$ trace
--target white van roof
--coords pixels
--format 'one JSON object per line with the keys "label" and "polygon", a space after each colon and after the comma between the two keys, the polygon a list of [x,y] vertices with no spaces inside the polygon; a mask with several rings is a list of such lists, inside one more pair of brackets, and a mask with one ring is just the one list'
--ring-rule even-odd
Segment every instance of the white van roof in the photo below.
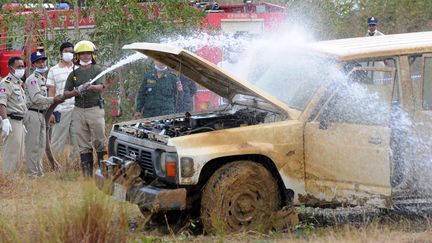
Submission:
{"label": "white van roof", "polygon": [[432,31],[430,32],[421,32],[389,35],[369,37],[365,37],[341,39],[316,42],[311,45],[313,49],[324,54],[340,60],[347,60],[367,58],[380,57],[399,55],[405,55],[428,52],[432,52]]}

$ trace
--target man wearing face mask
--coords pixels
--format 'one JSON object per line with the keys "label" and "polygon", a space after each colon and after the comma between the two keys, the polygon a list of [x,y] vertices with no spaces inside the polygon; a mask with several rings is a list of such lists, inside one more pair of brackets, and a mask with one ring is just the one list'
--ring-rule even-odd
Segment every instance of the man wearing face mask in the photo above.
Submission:
{"label": "man wearing face mask", "polygon": [[154,64],[155,70],[145,74],[144,79],[139,89],[137,97],[136,111],[134,115],[135,119],[138,119],[142,117],[149,117],[165,115],[175,113],[177,92],[182,92],[183,88],[181,83],[177,84],[178,80],[175,75],[170,72],[166,66],[159,62],[155,61]]}
{"label": "man wearing face mask", "polygon": [[42,160],[45,149],[46,141],[46,127],[44,115],[49,106],[54,103],[59,104],[64,101],[60,96],[52,97],[48,97],[46,76],[48,69],[46,62],[47,58],[43,53],[37,52],[32,53],[30,58],[34,71],[25,81],[27,98],[28,110],[24,118],[24,124],[27,129],[27,133],[25,139],[25,145],[27,168],[28,176],[32,178],[38,176],[42,176],[43,174]]}
{"label": "man wearing face mask", "polygon": [[21,78],[24,76],[25,70],[24,61],[19,57],[11,57],[8,62],[9,73],[8,76],[1,80],[0,85],[0,118],[2,127],[3,147],[3,175],[13,175],[18,169],[18,165],[23,158],[24,142],[24,131],[23,120],[24,116],[27,111],[25,92],[22,88],[22,82]]}
{"label": "man wearing face mask", "polygon": [[101,94],[105,85],[102,77],[90,85],[89,81],[96,77],[103,70],[100,66],[96,64],[95,56],[96,48],[92,42],[88,41],[81,41],[76,44],[74,49],[75,55],[74,63],[76,65],[66,80],[64,98],[75,97],[75,106],[73,112],[73,121],[76,126],[76,133],[79,149],[83,176],[88,177],[93,176],[93,151],[96,150],[97,154],[97,160],[99,161],[103,159],[106,150],[105,146],[106,140],[105,132],[104,103]]}
{"label": "man wearing face mask", "polygon": [[[58,155],[63,155],[65,143],[71,145],[69,153],[69,161],[74,161],[78,152],[78,147],[76,139],[74,124],[72,121],[72,115],[75,101],[73,96],[72,98],[65,100],[65,102],[57,106],[54,112],[55,116],[55,124],[53,127],[51,140],[53,152]],[[73,51],[74,45],[69,42],[61,43],[60,50],[60,55],[61,59],[59,63],[54,66],[49,70],[47,78],[48,92],[49,96],[53,97],[56,95],[63,95],[67,77],[69,76],[73,69]]]}

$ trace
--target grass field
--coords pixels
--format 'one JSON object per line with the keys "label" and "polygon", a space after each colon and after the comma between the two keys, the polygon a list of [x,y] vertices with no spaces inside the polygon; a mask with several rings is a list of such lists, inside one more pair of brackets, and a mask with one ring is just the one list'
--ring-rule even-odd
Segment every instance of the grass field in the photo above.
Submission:
{"label": "grass field", "polygon": [[393,242],[432,242],[432,226],[428,221],[404,220],[398,221],[374,222],[366,225],[358,226],[342,225],[344,226],[319,228],[307,223],[300,224],[294,232],[287,233],[273,232],[266,234],[255,232],[248,232],[230,235],[221,232],[214,236],[192,235],[190,230],[196,223],[192,221],[189,225],[179,232],[175,232],[169,225],[164,226],[165,230],[154,229],[146,225],[147,219],[141,215],[137,206],[127,203],[119,202],[96,189],[93,182],[81,178],[79,171],[69,170],[61,173],[46,173],[44,177],[31,180],[27,178],[23,172],[14,178],[6,178],[0,177],[0,242],[235,242]]}

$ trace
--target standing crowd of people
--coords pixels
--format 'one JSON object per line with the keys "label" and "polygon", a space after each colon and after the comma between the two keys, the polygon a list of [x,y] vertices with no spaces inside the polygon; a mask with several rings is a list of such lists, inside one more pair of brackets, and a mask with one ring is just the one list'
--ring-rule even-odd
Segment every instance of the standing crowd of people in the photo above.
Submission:
{"label": "standing crowd of people", "polygon": [[[48,68],[47,63],[47,57],[43,51],[39,49],[31,55],[30,59],[32,71],[30,75],[24,79],[26,71],[25,62],[21,57],[11,57],[8,62],[9,74],[0,81],[0,116],[2,128],[3,148],[3,175],[7,176],[16,174],[21,161],[26,160],[27,174],[30,178],[42,176],[44,171],[42,161],[46,146],[46,124],[45,117],[49,106],[56,105],[53,114],[49,120],[53,125],[51,131],[51,148],[56,156],[66,155],[70,161],[76,161],[79,153],[83,177],[93,177],[94,158],[93,153],[97,154],[97,161],[102,160],[106,152],[105,120],[104,101],[101,94],[105,88],[105,79],[98,79],[93,82],[89,82],[103,71],[101,66],[96,63],[96,47],[91,41],[81,41],[74,45],[69,42],[62,43],[59,50],[60,60],[55,66]],[[155,61],[155,72],[146,73],[138,94],[135,118],[164,115],[176,112],[184,112],[193,110],[192,98],[196,91],[196,86],[194,82],[169,69],[161,63]],[[65,149],[68,144],[70,149]]]}
{"label": "standing crowd of people", "polygon": [[24,60],[19,57],[11,57],[8,62],[9,74],[0,83],[0,115],[2,122],[2,135],[4,143],[3,156],[3,175],[12,175],[16,173],[19,167],[19,163],[25,158],[27,169],[27,175],[31,178],[42,176],[43,170],[42,161],[46,144],[46,129],[45,118],[48,108],[52,105],[57,105],[49,122],[55,123],[52,132],[53,150],[58,156],[64,152],[65,144],[70,144],[72,148],[69,152],[69,158],[75,161],[75,155],[79,152],[84,176],[92,176],[93,157],[92,153],[94,148],[98,155],[98,159],[102,158],[105,151],[105,125],[101,94],[104,87],[102,79],[92,83],[88,82],[102,71],[101,67],[97,65],[94,57],[96,49],[94,44],[89,41],[80,41],[75,46],[69,42],[63,43],[60,47],[60,62],[48,70],[47,56],[40,50],[31,54],[30,58],[32,73],[23,81],[25,74],[25,67]]}

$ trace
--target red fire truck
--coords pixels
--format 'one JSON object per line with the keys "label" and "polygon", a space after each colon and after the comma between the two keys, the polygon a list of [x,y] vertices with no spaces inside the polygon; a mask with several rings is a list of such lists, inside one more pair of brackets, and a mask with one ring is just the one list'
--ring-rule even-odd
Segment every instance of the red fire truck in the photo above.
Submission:
{"label": "red fire truck", "polygon": [[[75,16],[73,10],[55,8],[54,4],[44,4],[42,10],[38,6],[38,10],[35,10],[36,5],[28,4],[7,4],[3,6],[3,10],[7,11],[9,10],[12,14],[26,16],[24,24],[20,23],[20,25],[13,23],[9,25],[10,29],[6,30],[6,25],[4,19],[8,17],[6,15],[0,16],[0,27],[2,31],[0,34],[0,76],[3,77],[8,74],[7,63],[10,57],[15,56],[23,56],[27,57],[32,52],[42,45],[41,38],[42,35],[49,35],[46,30],[54,31],[60,29],[67,29],[68,32],[74,32]],[[95,28],[95,20],[94,13],[84,17],[81,17],[78,11],[78,20],[80,32],[91,31]],[[34,16],[36,11],[37,17]],[[34,20],[38,18],[38,22]]]}
{"label": "red fire truck", "polygon": [[[284,7],[268,3],[261,3],[255,4],[245,0],[246,4],[223,5],[214,10],[209,10],[205,20],[207,27],[219,30],[223,33],[234,35],[240,33],[255,36],[262,36],[266,34],[277,30],[283,23],[287,16],[287,11]],[[194,99],[194,110],[203,110],[219,105],[219,97],[210,92],[206,89],[202,87],[199,87]],[[225,54],[223,48],[215,47],[202,47],[197,52],[197,54],[216,64],[222,61]]]}
{"label": "red fire truck", "polygon": [[[204,20],[205,24],[208,29],[214,29],[218,30],[222,33],[234,34],[239,33],[260,36],[264,35],[277,29],[285,19],[287,15],[287,9],[277,5],[266,3],[249,3],[252,1],[244,1],[247,3],[241,4],[225,5],[217,6],[217,8],[210,7]],[[75,19],[74,10],[64,9],[57,9],[53,4],[45,4],[42,12],[39,12],[40,20],[36,23],[32,22],[32,18],[28,18],[29,22],[23,27],[15,26],[13,30],[5,31],[5,26],[0,25],[0,27],[3,31],[0,36],[0,76],[3,77],[8,74],[7,63],[8,59],[12,56],[26,56],[37,48],[40,42],[39,36],[49,34],[44,31],[52,28],[57,29],[64,28],[73,33],[74,29]],[[219,102],[219,97],[210,92],[203,87],[199,87],[194,102],[194,110],[201,110],[216,106]],[[224,52],[223,48],[203,46],[197,52],[197,54],[216,64],[223,60]],[[86,16],[81,16],[78,11],[78,23],[80,31],[92,31],[95,27],[95,16],[91,13]],[[27,15],[34,15],[34,6],[30,4],[25,5],[19,4],[10,4],[3,6],[3,10],[23,9],[18,14]],[[196,3],[206,8],[207,0],[202,3]],[[119,114],[119,111],[113,111],[112,114]],[[1,20],[5,16],[0,16]]]}

